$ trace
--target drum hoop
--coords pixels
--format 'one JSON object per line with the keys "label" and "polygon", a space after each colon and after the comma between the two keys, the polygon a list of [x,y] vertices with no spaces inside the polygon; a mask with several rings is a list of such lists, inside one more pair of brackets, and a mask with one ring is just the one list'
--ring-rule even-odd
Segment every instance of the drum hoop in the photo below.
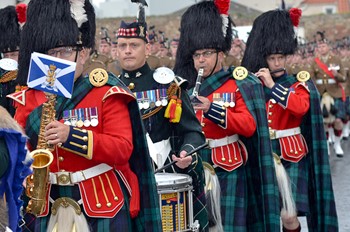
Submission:
{"label": "drum hoop", "polygon": [[156,176],[169,177],[173,176],[182,177],[182,179],[178,179],[174,180],[169,179],[169,178],[165,180],[164,179],[160,180],[156,178],[157,189],[159,190],[163,190],[165,189],[169,191],[170,192],[180,192],[187,191],[192,189],[192,178],[188,175],[184,174],[166,173],[157,173]]}
{"label": "drum hoop", "polygon": [[[159,185],[157,190],[158,194],[163,194],[176,193],[187,192],[191,193],[191,190],[193,190],[193,187],[190,185],[184,188],[179,189],[163,188],[161,189],[160,190]],[[169,187],[171,187],[170,185]]]}

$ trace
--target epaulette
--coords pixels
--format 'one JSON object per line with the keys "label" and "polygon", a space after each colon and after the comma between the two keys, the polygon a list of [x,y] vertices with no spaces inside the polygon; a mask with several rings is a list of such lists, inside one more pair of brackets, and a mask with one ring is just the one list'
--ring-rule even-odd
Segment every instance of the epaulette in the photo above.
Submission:
{"label": "epaulette", "polygon": [[245,67],[241,66],[239,66],[234,69],[232,74],[235,80],[241,80],[245,79],[248,75],[248,71]]}
{"label": "epaulette", "polygon": [[28,90],[26,89],[21,91],[15,92],[6,96],[7,97],[22,105],[25,105],[26,102],[25,99],[26,101],[25,92]]}
{"label": "epaulette", "polygon": [[117,86],[112,86],[105,94],[102,100],[103,101],[105,101],[105,99],[112,95],[117,94],[121,94],[126,95],[132,98],[132,99],[136,99],[134,95],[135,94],[133,94],[129,91],[121,87]]}
{"label": "epaulette", "polygon": [[0,83],[5,83],[16,79],[17,77],[17,75],[18,71],[16,70],[12,71],[9,71],[4,73],[0,79]]}

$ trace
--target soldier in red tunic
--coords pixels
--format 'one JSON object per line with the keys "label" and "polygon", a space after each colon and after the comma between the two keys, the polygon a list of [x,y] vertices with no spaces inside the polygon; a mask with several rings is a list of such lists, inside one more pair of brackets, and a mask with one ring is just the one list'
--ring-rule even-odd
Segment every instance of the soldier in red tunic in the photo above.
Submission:
{"label": "soldier in red tunic", "polygon": [[181,32],[175,68],[176,74],[187,78],[193,88],[189,90],[196,114],[201,123],[203,132],[208,142],[208,148],[201,150],[199,153],[204,162],[206,169],[207,208],[209,213],[209,223],[211,231],[276,231],[280,229],[278,191],[273,166],[273,158],[269,141],[262,86],[244,67],[231,67],[227,70],[223,69],[224,54],[230,50],[232,38],[231,20],[229,19],[228,12],[230,1],[204,1],[192,6],[183,14],[181,22]]}
{"label": "soldier in red tunic", "polygon": [[[41,179],[42,185],[47,185],[48,189],[44,210],[36,213],[34,220],[27,220],[27,226],[37,231],[50,231],[54,228],[58,231],[107,231],[161,231],[160,213],[155,181],[150,158],[148,153],[140,115],[134,95],[114,76],[101,69],[92,71],[88,77],[82,75],[84,64],[89,55],[90,49],[94,47],[95,24],[94,10],[89,0],[49,0],[38,0],[29,2],[27,23],[22,33],[21,48],[23,52],[20,59],[21,69],[19,75],[20,80],[24,81],[27,77],[29,57],[32,52],[44,52],[49,55],[76,63],[73,92],[70,99],[57,96],[55,111],[43,112],[46,106],[41,106],[47,100],[45,94],[39,90],[30,89],[13,96],[18,102],[15,118],[26,131],[28,136],[31,150],[37,148],[37,144],[44,138],[44,142],[54,146],[52,161],[49,165],[48,184],[45,179]],[[46,122],[47,116],[56,113],[56,120]],[[38,125],[45,123],[45,129]]]}
{"label": "soldier in red tunic", "polygon": [[[296,38],[293,26],[297,26],[301,15],[301,10],[293,8],[288,12],[284,10],[274,10],[261,14],[254,22],[253,27],[247,42],[246,50],[242,64],[255,74],[262,82],[264,88],[267,113],[272,149],[277,161],[283,165],[288,175],[291,184],[287,183],[289,179],[277,172],[279,183],[282,206],[281,216],[283,225],[283,232],[296,232],[301,230],[297,216],[308,216],[309,231],[338,231],[338,226],[333,193],[324,131],[319,104],[319,95],[313,82],[309,80],[310,74],[306,72],[300,72],[296,77],[288,75],[285,71],[287,55],[293,54],[297,46]],[[290,197],[290,184],[292,193]]]}

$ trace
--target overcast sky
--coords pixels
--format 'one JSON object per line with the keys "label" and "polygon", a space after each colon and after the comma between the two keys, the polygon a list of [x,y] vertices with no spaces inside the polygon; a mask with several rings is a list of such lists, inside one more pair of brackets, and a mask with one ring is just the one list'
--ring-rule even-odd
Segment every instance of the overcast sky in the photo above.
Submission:
{"label": "overcast sky", "polygon": [[101,2],[104,2],[106,0],[92,0],[92,3],[96,5],[97,5]]}

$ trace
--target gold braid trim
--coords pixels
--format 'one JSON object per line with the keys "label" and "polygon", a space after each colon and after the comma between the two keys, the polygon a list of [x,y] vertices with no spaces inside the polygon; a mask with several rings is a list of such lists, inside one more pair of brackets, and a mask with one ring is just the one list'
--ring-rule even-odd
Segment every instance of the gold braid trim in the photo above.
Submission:
{"label": "gold braid trim", "polygon": [[180,99],[181,95],[181,89],[176,83],[172,83],[167,90],[168,99],[170,100],[172,96],[177,95],[177,91],[179,94],[178,96]]}
{"label": "gold braid trim", "polygon": [[5,83],[10,81],[16,79],[17,75],[17,70],[13,71],[10,71],[4,74],[0,79],[0,83]]}
{"label": "gold braid trim", "polygon": [[142,120],[146,119],[152,116],[160,111],[163,107],[164,106],[160,106],[158,107],[154,110],[146,114],[142,115]]}

